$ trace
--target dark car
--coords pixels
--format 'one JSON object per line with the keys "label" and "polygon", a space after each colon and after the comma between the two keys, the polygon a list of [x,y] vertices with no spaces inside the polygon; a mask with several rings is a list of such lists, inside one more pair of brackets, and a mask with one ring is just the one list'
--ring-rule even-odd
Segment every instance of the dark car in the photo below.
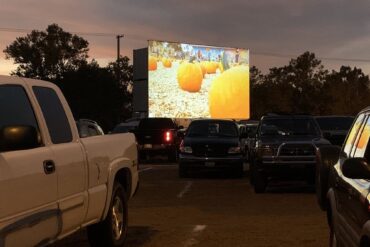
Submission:
{"label": "dark car", "polygon": [[89,119],[80,119],[76,121],[76,123],[80,138],[83,138],[93,136],[104,135],[104,132],[97,122]]}
{"label": "dark car", "polygon": [[358,115],[341,149],[336,146],[332,146],[324,148],[320,148],[318,154],[318,169],[316,183],[316,192],[318,197],[318,201],[322,209],[327,211],[327,216],[330,229],[330,240],[331,246],[370,246],[370,145],[369,141],[370,133],[370,108],[367,108]]}
{"label": "dark car", "polygon": [[264,193],[269,181],[274,179],[281,180],[294,180],[303,179],[310,183],[314,184],[316,157],[316,148],[321,146],[330,144],[327,140],[323,139],[319,126],[312,116],[302,115],[269,115],[261,118],[260,124],[258,128],[256,139],[256,143],[253,154],[253,161],[250,166],[251,178],[251,182],[254,186],[255,193]]}
{"label": "dark car", "polygon": [[237,124],[232,121],[226,120],[195,120],[189,125],[184,138],[180,146],[179,167],[179,177],[186,177],[190,170],[225,170],[233,171],[236,176],[243,176],[243,157],[241,153],[240,140]]}
{"label": "dark car", "polygon": [[324,137],[331,142],[331,144],[335,145],[342,146],[348,131],[353,123],[354,117],[350,116],[316,116],[315,118],[318,123],[320,127]]}
{"label": "dark car", "polygon": [[[168,118],[145,118],[140,120],[140,122],[137,128],[134,132],[138,143],[139,153],[139,158],[144,159],[149,154],[158,154],[167,155],[170,161],[175,161],[177,160],[179,144],[179,139],[177,135],[177,130],[179,129],[172,119]],[[179,127],[182,128],[182,126]]]}

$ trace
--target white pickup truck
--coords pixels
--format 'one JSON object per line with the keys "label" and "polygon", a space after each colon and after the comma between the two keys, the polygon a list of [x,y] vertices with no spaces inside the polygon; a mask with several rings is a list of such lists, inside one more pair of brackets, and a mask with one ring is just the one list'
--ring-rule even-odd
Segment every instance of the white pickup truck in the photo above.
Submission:
{"label": "white pickup truck", "polygon": [[127,211],[127,202],[134,194],[138,186],[137,147],[134,135],[129,133],[91,137],[80,139],[71,111],[61,91],[54,84],[42,81],[16,77],[0,76],[0,247],[17,246],[46,246],[86,226],[91,246],[122,246],[126,237],[128,216]]}

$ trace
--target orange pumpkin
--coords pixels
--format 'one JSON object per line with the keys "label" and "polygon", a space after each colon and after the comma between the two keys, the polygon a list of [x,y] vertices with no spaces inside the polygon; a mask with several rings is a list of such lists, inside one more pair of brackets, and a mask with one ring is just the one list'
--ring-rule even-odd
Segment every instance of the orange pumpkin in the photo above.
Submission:
{"label": "orange pumpkin", "polygon": [[199,63],[199,65],[201,68],[203,74],[203,78],[206,73],[207,73],[206,68],[204,64],[205,63]]}
{"label": "orange pumpkin", "polygon": [[249,66],[238,66],[230,69],[226,71],[214,79],[211,86],[209,93],[209,107],[211,118],[243,119],[248,119],[250,115],[249,102]]}
{"label": "orange pumpkin", "polygon": [[191,92],[198,92],[201,88],[203,77],[203,75],[201,67],[197,64],[187,62],[183,62],[179,67],[177,73],[177,78],[180,88],[186,91]]}
{"label": "orange pumpkin", "polygon": [[157,69],[157,59],[154,57],[150,56],[149,59],[148,63],[148,67],[149,71],[153,71]]}
{"label": "orange pumpkin", "polygon": [[166,68],[171,68],[172,66],[172,61],[171,60],[167,58],[163,58],[162,61],[163,66]]}
{"label": "orange pumpkin", "polygon": [[213,62],[206,62],[205,65],[207,73],[208,74],[212,74],[216,73],[217,68],[216,67]]}

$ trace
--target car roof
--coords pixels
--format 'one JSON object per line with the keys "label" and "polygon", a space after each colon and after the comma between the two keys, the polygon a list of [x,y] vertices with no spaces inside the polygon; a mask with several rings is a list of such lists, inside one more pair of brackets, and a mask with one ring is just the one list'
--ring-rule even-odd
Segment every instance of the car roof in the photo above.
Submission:
{"label": "car roof", "polygon": [[261,118],[261,121],[267,119],[313,119],[313,116],[309,115],[266,115]]}
{"label": "car roof", "polygon": [[326,118],[354,118],[354,116],[338,115],[326,115],[324,116],[314,116],[316,119],[323,118],[321,119]]}

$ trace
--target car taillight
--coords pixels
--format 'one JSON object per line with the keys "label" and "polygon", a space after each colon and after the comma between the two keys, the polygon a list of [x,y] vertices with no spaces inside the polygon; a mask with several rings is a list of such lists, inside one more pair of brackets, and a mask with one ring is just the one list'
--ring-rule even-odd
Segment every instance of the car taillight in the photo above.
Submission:
{"label": "car taillight", "polygon": [[164,138],[166,142],[170,142],[172,139],[172,132],[170,131],[166,131],[164,135]]}

